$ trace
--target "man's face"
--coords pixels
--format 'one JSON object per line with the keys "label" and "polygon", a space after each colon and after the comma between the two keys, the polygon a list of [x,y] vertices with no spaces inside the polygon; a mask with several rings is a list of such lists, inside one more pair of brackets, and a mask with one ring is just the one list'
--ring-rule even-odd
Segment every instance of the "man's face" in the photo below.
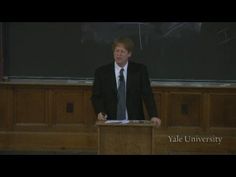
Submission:
{"label": "man's face", "polygon": [[128,52],[128,50],[126,50],[123,44],[119,44],[115,47],[114,51],[113,55],[114,55],[115,62],[121,67],[122,67],[127,63],[130,56],[131,56],[131,52]]}

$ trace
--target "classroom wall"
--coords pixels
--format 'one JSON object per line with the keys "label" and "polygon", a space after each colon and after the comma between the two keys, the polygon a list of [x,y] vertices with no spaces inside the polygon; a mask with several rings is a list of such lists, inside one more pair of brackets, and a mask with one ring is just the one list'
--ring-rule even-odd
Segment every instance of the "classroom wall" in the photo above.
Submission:
{"label": "classroom wall", "polygon": [[[52,84],[32,84],[26,83],[16,84],[0,84],[0,150],[75,150],[83,152],[97,153],[97,127],[95,126],[96,116],[92,108],[90,100],[91,92],[91,85],[74,85]],[[154,154],[204,154],[211,153],[228,154],[235,153],[236,147],[235,134],[236,136],[236,109],[236,88],[198,87],[157,86],[156,86],[153,86],[153,91],[162,122],[162,127],[155,130]],[[177,135],[184,136],[196,136],[211,137],[216,136],[223,137],[222,144],[212,143],[171,143],[168,137]]]}

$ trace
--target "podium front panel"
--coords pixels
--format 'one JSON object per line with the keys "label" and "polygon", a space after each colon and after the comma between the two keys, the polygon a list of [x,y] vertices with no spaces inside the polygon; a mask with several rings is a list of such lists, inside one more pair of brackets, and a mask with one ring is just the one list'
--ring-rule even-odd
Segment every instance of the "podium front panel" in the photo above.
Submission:
{"label": "podium front panel", "polygon": [[132,154],[130,155],[137,154],[152,154],[153,144],[153,127],[151,126],[138,126],[126,125],[122,125],[120,126],[99,126],[98,129],[98,154]]}

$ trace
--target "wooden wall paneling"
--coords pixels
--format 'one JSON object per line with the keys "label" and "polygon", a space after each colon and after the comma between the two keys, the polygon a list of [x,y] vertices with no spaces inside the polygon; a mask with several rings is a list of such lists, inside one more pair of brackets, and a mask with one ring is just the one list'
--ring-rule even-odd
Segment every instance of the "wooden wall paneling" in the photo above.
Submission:
{"label": "wooden wall paneling", "polygon": [[[83,86],[74,85],[70,86],[60,85],[35,85],[17,84],[9,85],[1,84],[0,89],[0,149],[45,150],[52,149],[57,150],[61,149],[65,150],[69,149],[80,150],[90,150],[95,152],[97,147],[97,135],[95,123],[96,117],[90,99],[92,93],[91,86]],[[161,128],[155,129],[154,138],[154,154],[213,154],[215,153],[224,154],[236,153],[236,124],[235,119],[236,111],[236,93],[235,89],[218,88],[187,88],[165,87],[154,87],[153,90],[162,123]],[[218,145],[210,143],[169,143],[169,135],[194,136],[222,136],[223,140],[222,144]],[[67,103],[72,103],[73,107],[71,112],[71,107],[67,108]]]}
{"label": "wooden wall paneling", "polygon": [[159,114],[160,120],[162,117],[162,113],[163,115],[162,111],[162,107],[163,109],[162,104],[162,93],[157,91],[153,91],[153,95],[155,100],[157,109]]}
{"label": "wooden wall paneling", "polygon": [[92,91],[90,87],[85,87],[84,90],[84,101],[83,99],[84,105],[84,115],[83,115],[85,118],[85,122],[87,126],[95,126],[95,123],[97,119],[97,117],[92,105],[91,99],[92,93]]}
{"label": "wooden wall paneling", "polygon": [[168,126],[200,126],[200,121],[202,114],[202,100],[201,93],[187,92],[182,91],[184,92],[171,92],[169,93],[168,102]]}
{"label": "wooden wall paneling", "polygon": [[0,99],[1,97],[0,102],[0,129],[2,129],[6,128],[6,121],[8,117],[8,98],[7,89],[5,88],[1,88],[0,86]]}
{"label": "wooden wall paneling", "polygon": [[0,130],[10,130],[12,129],[13,121],[13,92],[11,88],[12,87],[4,86],[0,86]]}
{"label": "wooden wall paneling", "polygon": [[203,106],[202,108],[203,112],[201,121],[200,123],[203,131],[205,132],[209,131],[210,118],[209,115],[210,117],[209,110],[210,112],[209,108],[210,109],[209,97],[209,93],[205,92],[203,92],[203,102],[202,106]]}
{"label": "wooden wall paneling", "polygon": [[232,94],[226,93],[211,93],[210,96],[210,111],[209,109],[210,117],[210,127],[232,127],[236,128],[236,93]]}
{"label": "wooden wall paneling", "polygon": [[46,151],[71,150],[87,152],[96,153],[97,143],[97,137],[96,133],[92,132],[87,133],[69,132],[59,132],[51,131],[53,132],[48,131],[42,132],[43,131],[38,132],[14,131],[10,132],[0,132],[0,144],[0,148],[2,149],[9,150],[13,150],[36,151]]}
{"label": "wooden wall paneling", "polygon": [[53,124],[53,95],[54,93],[53,88],[50,87],[46,89],[46,106],[47,104],[46,109],[46,115],[48,123],[48,127],[51,128],[52,128]]}
{"label": "wooden wall paneling", "polygon": [[0,130],[10,130],[12,128],[13,120],[13,92],[11,88],[9,87],[0,87],[0,120]]}
{"label": "wooden wall paneling", "polygon": [[14,129],[14,88],[12,87],[8,87],[8,93],[7,91],[8,97],[8,114],[6,122],[7,131],[8,130],[10,131]]}
{"label": "wooden wall paneling", "polygon": [[32,130],[37,131],[37,130],[42,128],[44,129],[48,127],[48,121],[46,113],[47,108],[47,97],[45,89],[36,87],[28,87],[28,86],[24,88],[22,87],[15,87],[14,92],[14,122],[13,122],[15,131],[16,130]]}
{"label": "wooden wall paneling", "polygon": [[162,115],[163,119],[162,117],[162,123],[161,128],[162,128],[166,129],[168,125],[168,108],[167,110],[168,106],[168,94],[167,92],[163,92],[162,103],[162,110],[161,110],[163,114]]}
{"label": "wooden wall paneling", "polygon": [[57,125],[72,125],[70,124],[84,125],[85,123],[83,96],[83,92],[82,88],[73,89],[67,88],[59,88],[54,90],[53,103],[53,113],[54,124]]}

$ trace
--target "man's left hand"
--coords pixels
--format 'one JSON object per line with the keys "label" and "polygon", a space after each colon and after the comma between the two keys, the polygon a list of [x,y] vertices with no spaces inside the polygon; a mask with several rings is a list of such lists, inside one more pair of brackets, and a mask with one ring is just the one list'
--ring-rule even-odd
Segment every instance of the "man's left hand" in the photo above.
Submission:
{"label": "man's left hand", "polygon": [[157,117],[153,117],[152,116],[151,121],[156,124],[157,127],[160,127],[161,125],[161,120]]}

